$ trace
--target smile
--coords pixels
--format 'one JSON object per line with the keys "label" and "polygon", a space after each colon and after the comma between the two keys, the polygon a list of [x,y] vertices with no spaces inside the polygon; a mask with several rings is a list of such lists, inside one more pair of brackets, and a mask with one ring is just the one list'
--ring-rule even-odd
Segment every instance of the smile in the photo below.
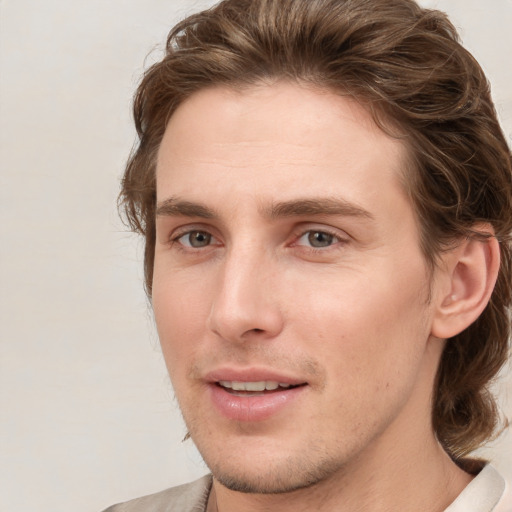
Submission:
{"label": "smile", "polygon": [[298,383],[284,382],[277,380],[255,380],[251,381],[233,380],[220,380],[210,381],[209,387],[210,391],[210,397],[215,408],[226,419],[245,422],[258,422],[267,420],[278,415],[299,399],[309,387],[307,382]]}
{"label": "smile", "polygon": [[218,385],[230,392],[241,392],[244,394],[232,393],[241,396],[245,394],[249,394],[254,396],[255,393],[262,394],[266,391],[274,391],[280,389],[287,389],[291,387],[291,384],[276,382],[278,381],[256,381],[252,382],[232,381],[227,381],[223,380],[218,382]]}

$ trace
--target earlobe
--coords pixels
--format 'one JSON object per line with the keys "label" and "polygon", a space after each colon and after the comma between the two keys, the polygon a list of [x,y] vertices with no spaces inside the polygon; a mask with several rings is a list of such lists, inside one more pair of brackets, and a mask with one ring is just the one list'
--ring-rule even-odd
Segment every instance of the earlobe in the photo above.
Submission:
{"label": "earlobe", "polygon": [[490,238],[469,238],[444,255],[443,279],[445,284],[443,294],[439,297],[432,326],[431,334],[436,337],[446,339],[454,336],[460,333],[475,321],[483,311],[488,303],[495,285],[500,265],[500,253],[499,244],[490,225],[478,227],[478,232],[490,234]]}

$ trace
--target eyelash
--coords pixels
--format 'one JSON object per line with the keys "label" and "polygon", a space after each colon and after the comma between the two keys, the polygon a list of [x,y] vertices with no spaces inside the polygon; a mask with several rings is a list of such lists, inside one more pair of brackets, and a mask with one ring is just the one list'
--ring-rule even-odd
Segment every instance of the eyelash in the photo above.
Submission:
{"label": "eyelash", "polygon": [[[295,232],[293,242],[288,246],[295,247],[300,247],[302,250],[317,254],[342,248],[349,241],[348,237],[342,237],[339,233],[327,228],[317,229],[313,228],[307,229],[304,228]],[[212,247],[211,243],[203,247],[196,248],[185,245],[178,240],[194,233],[202,233],[207,235],[216,241],[216,237],[208,229],[200,228],[192,229],[188,228],[185,230],[179,231],[172,236],[169,241],[170,245],[182,251],[189,252],[197,252]],[[299,241],[308,234],[315,234],[313,233],[323,234],[333,238],[332,244],[322,247],[316,247],[304,245],[299,245]]]}
{"label": "eyelash", "polygon": [[[332,252],[339,251],[345,248],[346,245],[349,241],[349,235],[344,235],[337,230],[332,229],[332,230],[327,227],[318,228],[312,227],[308,229],[303,228],[297,231],[294,240],[290,245],[296,247],[306,255],[309,254],[313,256],[318,256],[332,254]],[[309,245],[299,245],[300,240],[310,234],[314,234],[316,233],[323,234],[333,238],[332,243],[329,245],[321,247],[316,247]]]}
{"label": "eyelash", "polygon": [[[197,251],[201,249],[190,246],[185,245],[179,241],[180,239],[188,235],[195,233],[202,233],[209,236],[213,239],[217,239],[211,232],[206,229],[198,228],[192,229],[188,228],[187,230],[179,231],[172,236],[169,241],[169,244],[173,247],[177,246],[178,249],[184,251]],[[212,245],[210,244],[204,247],[209,247]]]}

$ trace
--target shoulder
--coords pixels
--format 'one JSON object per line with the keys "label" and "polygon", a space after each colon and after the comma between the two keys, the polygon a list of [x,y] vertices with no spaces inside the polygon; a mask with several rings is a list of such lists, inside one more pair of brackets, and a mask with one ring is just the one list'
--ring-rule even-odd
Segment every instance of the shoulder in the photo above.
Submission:
{"label": "shoulder", "polygon": [[212,479],[211,475],[206,475],[200,479],[190,483],[167,489],[163,491],[109,507],[103,512],[203,512],[207,502],[212,483]]}

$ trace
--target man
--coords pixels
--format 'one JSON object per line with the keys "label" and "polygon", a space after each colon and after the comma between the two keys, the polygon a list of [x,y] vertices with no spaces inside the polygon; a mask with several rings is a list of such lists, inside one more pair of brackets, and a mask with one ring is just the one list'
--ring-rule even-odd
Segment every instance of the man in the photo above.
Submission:
{"label": "man", "polygon": [[135,98],[135,118],[140,141],[126,168],[121,199],[132,227],[146,237],[145,274],[165,359],[185,422],[212,475],[191,484],[112,507],[111,511],[391,511],[491,511],[503,506],[504,481],[491,466],[467,456],[493,434],[499,422],[495,404],[486,387],[507,359],[512,285],[512,158],[497,121],[485,77],[477,63],[458,42],[456,32],[443,13],[421,9],[412,0],[226,0],[212,9],[187,18],[169,33],[166,56],[146,73]]}

